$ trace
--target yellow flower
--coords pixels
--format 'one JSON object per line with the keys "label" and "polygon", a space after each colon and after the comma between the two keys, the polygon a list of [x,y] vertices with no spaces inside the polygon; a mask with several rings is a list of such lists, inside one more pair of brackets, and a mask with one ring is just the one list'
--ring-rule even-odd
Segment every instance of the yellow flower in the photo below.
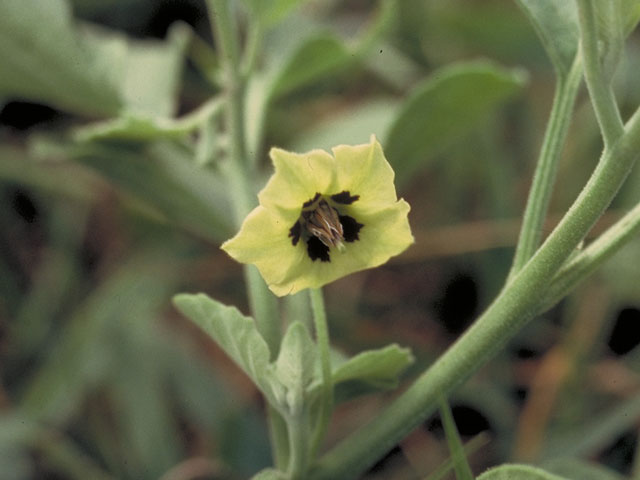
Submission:
{"label": "yellow flower", "polygon": [[221,248],[239,262],[255,264],[271,290],[278,296],[293,294],[305,288],[317,288],[351,273],[384,264],[390,257],[403,252],[413,241],[408,220],[409,205],[402,199],[398,200],[393,182],[394,172],[385,158],[379,142],[372,135],[370,144],[352,146],[342,145],[332,148],[333,156],[321,149],[299,154],[275,148],[269,152],[276,171],[258,196],[260,204],[246,217],[237,235],[225,242]]}

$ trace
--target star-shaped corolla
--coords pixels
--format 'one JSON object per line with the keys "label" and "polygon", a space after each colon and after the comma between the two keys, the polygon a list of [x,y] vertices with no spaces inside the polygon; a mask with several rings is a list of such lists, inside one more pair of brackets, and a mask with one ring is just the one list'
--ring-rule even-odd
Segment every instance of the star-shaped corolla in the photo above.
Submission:
{"label": "star-shaped corolla", "polygon": [[372,136],[370,143],[356,146],[340,145],[332,149],[333,156],[322,149],[298,154],[275,148],[269,152],[276,171],[258,196],[260,204],[246,217],[237,235],[225,242],[221,248],[237,261],[256,265],[271,290],[278,296],[293,294],[305,288],[317,288],[351,273],[381,265],[391,257],[404,251],[413,241],[408,219],[409,205],[403,199],[398,200],[393,182],[394,172],[385,158],[380,143]]}

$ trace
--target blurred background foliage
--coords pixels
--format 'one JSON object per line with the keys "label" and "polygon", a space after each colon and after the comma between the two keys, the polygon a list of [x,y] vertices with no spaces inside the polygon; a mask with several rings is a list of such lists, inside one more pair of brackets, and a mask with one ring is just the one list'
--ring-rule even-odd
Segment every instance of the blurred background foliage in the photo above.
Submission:
{"label": "blurred background foliage", "polygon": [[[5,0],[0,6],[0,455],[0,479],[128,479],[246,478],[271,462],[262,401],[252,385],[208,339],[174,311],[168,300],[179,291],[201,291],[248,312],[240,268],[217,249],[234,231],[226,184],[219,174],[227,139],[220,126],[219,71],[204,0]],[[257,47],[246,108],[249,155],[265,169],[254,185],[260,189],[271,170],[265,153],[272,144],[297,151],[366,142],[375,132],[396,170],[399,194],[409,200],[416,245],[386,266],[343,279],[325,288],[333,343],[347,354],[393,342],[411,347],[418,360],[406,379],[428,366],[496,295],[509,269],[521,214],[553,94],[554,74],[532,27],[514,2],[503,0],[273,0],[236,3],[243,26],[257,17],[262,36],[244,39]],[[635,240],[567,300],[528,326],[509,347],[451,398],[453,416],[464,440],[470,440],[470,459],[476,473],[494,464],[516,460],[536,462],[558,472],[578,472],[594,461],[601,465],[598,478],[621,478],[635,470],[639,403],[640,240]],[[585,92],[581,93],[560,168],[548,230],[578,193],[598,158],[602,143]],[[449,458],[441,424],[436,416],[402,441],[366,475],[372,479],[422,479]],[[388,396],[365,396],[339,407],[327,442],[331,443],[379,412]],[[623,113],[640,103],[638,37],[632,35],[615,82]],[[601,230],[639,200],[640,173],[636,170],[596,230]],[[281,304],[284,319],[309,316],[304,299],[293,298]]]}

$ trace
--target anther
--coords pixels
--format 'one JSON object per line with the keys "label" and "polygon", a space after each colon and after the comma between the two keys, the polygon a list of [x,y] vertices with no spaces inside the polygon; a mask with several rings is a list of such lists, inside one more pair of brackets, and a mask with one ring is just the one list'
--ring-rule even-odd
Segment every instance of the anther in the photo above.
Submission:
{"label": "anther", "polygon": [[343,226],[341,224],[337,210],[329,205],[325,200],[321,200],[318,205],[314,210],[304,213],[303,217],[305,220],[305,226],[309,233],[318,238],[322,243],[328,247],[335,247],[341,252],[345,251]]}

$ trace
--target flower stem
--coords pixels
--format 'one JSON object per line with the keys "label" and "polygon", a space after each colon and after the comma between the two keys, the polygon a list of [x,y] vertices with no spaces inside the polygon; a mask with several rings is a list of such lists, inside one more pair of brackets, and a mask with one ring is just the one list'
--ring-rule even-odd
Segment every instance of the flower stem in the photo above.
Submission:
{"label": "flower stem", "polygon": [[240,57],[238,42],[238,37],[235,19],[231,13],[229,0],[208,0],[208,10],[214,36],[220,53],[221,63],[224,68],[224,86],[228,100],[227,107],[228,133],[231,137],[230,148],[230,154],[232,161],[237,162],[244,167],[247,163],[244,121],[244,106],[245,80],[241,74]]}
{"label": "flower stem", "polygon": [[309,441],[308,416],[305,410],[301,410],[297,415],[286,418],[289,434],[289,450],[290,454],[289,459],[288,478],[291,480],[301,480],[305,479],[309,463]]}
{"label": "flower stem", "polygon": [[309,291],[317,341],[321,363],[322,387],[322,396],[318,423],[315,427],[312,445],[312,455],[315,455],[327,430],[333,406],[333,386],[331,374],[330,353],[329,335],[328,330],[324,301],[321,289],[310,289]]}
{"label": "flower stem", "polygon": [[[230,141],[229,159],[223,169],[229,178],[229,190],[233,198],[236,222],[239,225],[249,212],[255,203],[255,195],[248,180],[252,173],[249,169],[246,151],[244,121],[243,117],[245,84],[240,71],[240,57],[236,24],[231,13],[229,0],[208,0],[208,9],[215,39],[219,49],[221,61],[225,71],[226,126]],[[271,295],[255,267],[246,265],[245,273],[250,305],[258,329],[269,346],[272,359],[277,357],[281,335],[277,303],[275,298]]]}
{"label": "flower stem", "polygon": [[640,232],[640,202],[625,215],[581,252],[563,265],[553,278],[550,286],[543,302],[539,308],[539,314],[550,308],[565,296],[580,282],[594,271],[615,253],[619,250],[621,246]]}
{"label": "flower stem", "polygon": [[598,36],[595,12],[594,0],[577,0],[579,17],[581,43],[586,82],[599,126],[604,140],[605,148],[610,148],[622,134],[624,129],[619,110],[609,81],[603,73],[598,48]]}
{"label": "flower stem", "polygon": [[611,201],[636,160],[640,149],[640,115],[637,111],[628,124],[622,137],[604,152],[588,183],[564,217],[533,257],[506,286],[490,306],[462,336],[424,373],[382,413],[338,444],[320,460],[311,479],[355,478],[437,409],[440,396],[448,394],[489,360],[535,315],[549,285],[549,281],[576,247]]}
{"label": "flower stem", "polygon": [[[255,203],[255,193],[252,189],[248,179],[253,177],[252,164],[247,158],[246,149],[246,136],[243,112],[247,71],[244,76],[241,71],[237,24],[232,14],[229,0],[207,0],[210,22],[219,52],[221,63],[224,69],[224,96],[226,103],[226,129],[230,140],[229,157],[224,169],[229,180],[229,191],[232,196],[235,209],[236,224],[240,225]],[[250,307],[258,330],[268,344],[272,361],[278,356],[281,334],[277,300],[269,291],[258,271],[253,265],[246,265],[244,269]],[[274,461],[279,467],[290,454],[282,430],[282,420],[274,410],[269,409],[269,423],[271,434]]]}
{"label": "flower stem", "polygon": [[579,54],[567,75],[559,78],[557,84],[550,116],[528,198],[515,255],[509,276],[509,280],[513,278],[533,255],[540,244],[543,224],[546,216],[557,170],[558,163],[569,125],[573,108],[582,78],[582,67]]}

